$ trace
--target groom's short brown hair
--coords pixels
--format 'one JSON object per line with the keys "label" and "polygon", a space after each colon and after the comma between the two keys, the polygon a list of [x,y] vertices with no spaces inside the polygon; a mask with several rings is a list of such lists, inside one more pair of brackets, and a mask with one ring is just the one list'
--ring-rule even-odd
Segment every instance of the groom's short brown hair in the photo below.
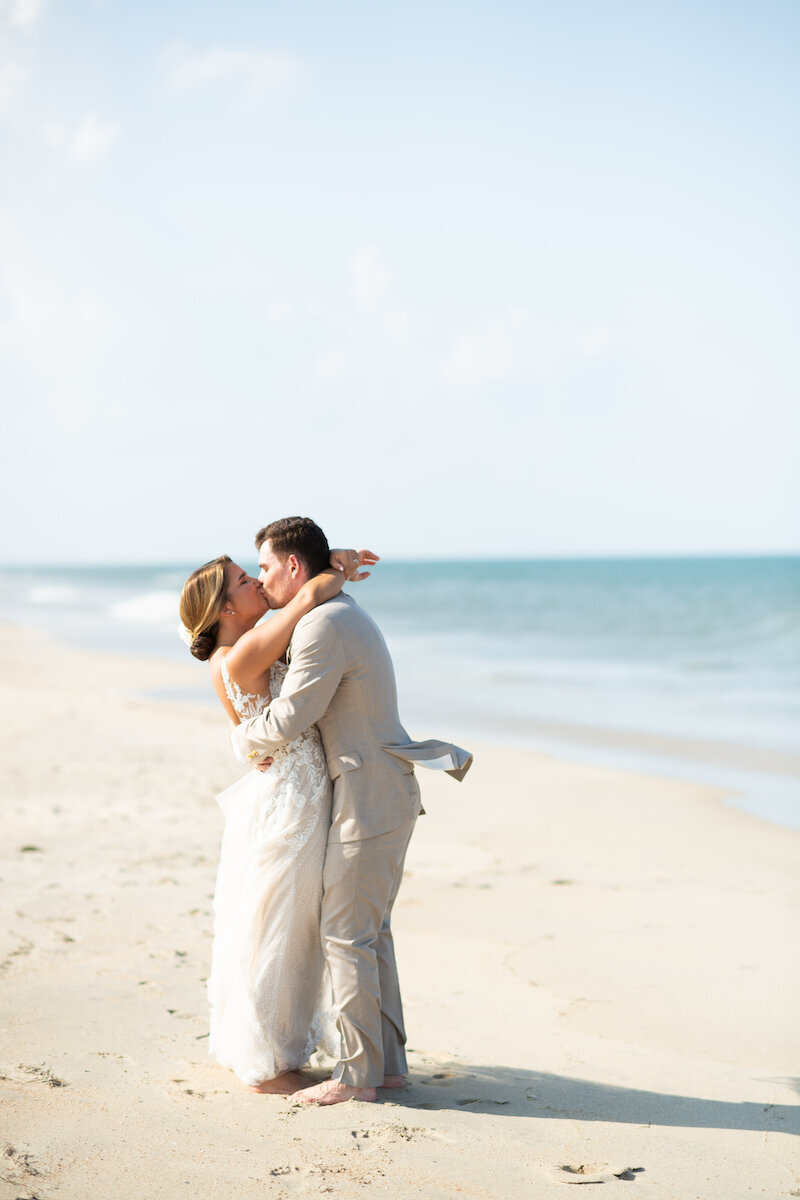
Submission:
{"label": "groom's short brown hair", "polygon": [[293,554],[304,563],[310,576],[314,576],[327,568],[330,564],[330,549],[325,535],[321,529],[314,521],[306,517],[294,516],[276,520],[260,529],[255,538],[256,549],[260,550],[265,541],[269,541],[273,553],[284,560],[289,554]]}

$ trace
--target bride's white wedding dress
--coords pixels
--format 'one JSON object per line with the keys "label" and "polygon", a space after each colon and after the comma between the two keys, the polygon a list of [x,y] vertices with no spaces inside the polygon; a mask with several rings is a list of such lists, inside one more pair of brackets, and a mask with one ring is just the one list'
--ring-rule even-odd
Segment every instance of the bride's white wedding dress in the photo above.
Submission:
{"label": "bride's white wedding dress", "polygon": [[[229,1067],[247,1084],[256,1084],[301,1067],[319,1044],[338,1058],[329,982],[320,944],[319,923],[323,862],[330,822],[331,786],[318,732],[314,726],[274,754],[274,764],[264,773],[254,770],[216,797],[226,819],[214,900],[215,926],[208,994],[210,1005],[210,1053],[223,1065]],[[270,701],[270,695],[244,694],[230,677],[223,660],[222,675],[231,704],[243,720],[259,714]],[[270,691],[277,696],[288,668],[276,663],[270,671]]]}

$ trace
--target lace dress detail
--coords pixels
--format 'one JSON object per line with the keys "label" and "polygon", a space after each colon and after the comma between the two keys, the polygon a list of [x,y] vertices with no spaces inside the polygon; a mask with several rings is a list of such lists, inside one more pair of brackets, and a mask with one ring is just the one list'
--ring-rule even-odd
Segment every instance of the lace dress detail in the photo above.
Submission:
{"label": "lace dress detail", "polygon": [[[299,1069],[318,1045],[337,1058],[338,1047],[327,972],[321,950],[319,926],[323,862],[330,822],[331,786],[317,728],[312,726],[294,741],[275,750],[273,765],[264,773],[253,770],[216,798],[226,819],[214,900],[215,926],[208,994],[210,1005],[210,1052],[222,1065],[232,1068],[245,1083],[256,1084],[289,1070]],[[222,675],[227,694],[236,713],[244,719],[259,715],[279,693],[287,668],[281,663],[271,667],[268,694],[246,694],[230,677],[223,660]]]}
{"label": "lace dress detail", "polygon": [[[265,694],[253,693],[244,693],[239,685],[230,677],[225,657],[221,665],[221,674],[227,695],[237,715],[243,720],[247,720],[259,715],[269,704],[272,698],[270,692]],[[275,663],[270,672],[270,689],[272,686],[272,671],[277,669],[279,664]]]}

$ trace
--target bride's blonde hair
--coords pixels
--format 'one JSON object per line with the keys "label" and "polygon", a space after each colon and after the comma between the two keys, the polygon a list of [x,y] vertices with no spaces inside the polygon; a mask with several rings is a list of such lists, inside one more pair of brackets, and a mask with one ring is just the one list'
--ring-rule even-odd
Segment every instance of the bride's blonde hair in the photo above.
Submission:
{"label": "bride's blonde hair", "polygon": [[184,585],[180,598],[179,609],[180,618],[191,640],[190,649],[193,656],[202,661],[207,661],[214,649],[217,641],[219,617],[227,595],[225,576],[226,565],[233,561],[228,555],[222,555],[201,566],[191,574]]}

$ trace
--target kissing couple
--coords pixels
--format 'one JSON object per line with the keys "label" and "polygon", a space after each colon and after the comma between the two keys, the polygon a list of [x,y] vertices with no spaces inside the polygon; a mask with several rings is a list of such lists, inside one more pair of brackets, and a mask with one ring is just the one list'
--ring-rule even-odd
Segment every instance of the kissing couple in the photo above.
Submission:
{"label": "kissing couple", "polygon": [[[346,580],[363,580],[378,558],[371,551],[330,550],[324,533],[310,518],[290,517],[274,521],[257,532],[260,575],[255,580],[224,555],[192,573],[181,592],[180,615],[193,656],[209,663],[213,686],[234,727],[231,737],[237,759],[256,768],[217,797],[226,821],[214,900],[215,928],[208,992],[210,1005],[210,1052],[257,1092],[289,1094],[302,1103],[335,1104],[352,1098],[375,1102],[378,1088],[402,1088],[407,1069],[404,1022],[391,929],[391,912],[401,882],[406,851],[421,805],[415,765],[441,769],[461,781],[473,756],[450,742],[410,740],[399,719],[393,665],[378,625],[342,589]],[[301,1070],[318,1046],[337,1060],[331,1078],[315,1085]],[[270,620],[257,624],[269,609],[277,610]]]}

